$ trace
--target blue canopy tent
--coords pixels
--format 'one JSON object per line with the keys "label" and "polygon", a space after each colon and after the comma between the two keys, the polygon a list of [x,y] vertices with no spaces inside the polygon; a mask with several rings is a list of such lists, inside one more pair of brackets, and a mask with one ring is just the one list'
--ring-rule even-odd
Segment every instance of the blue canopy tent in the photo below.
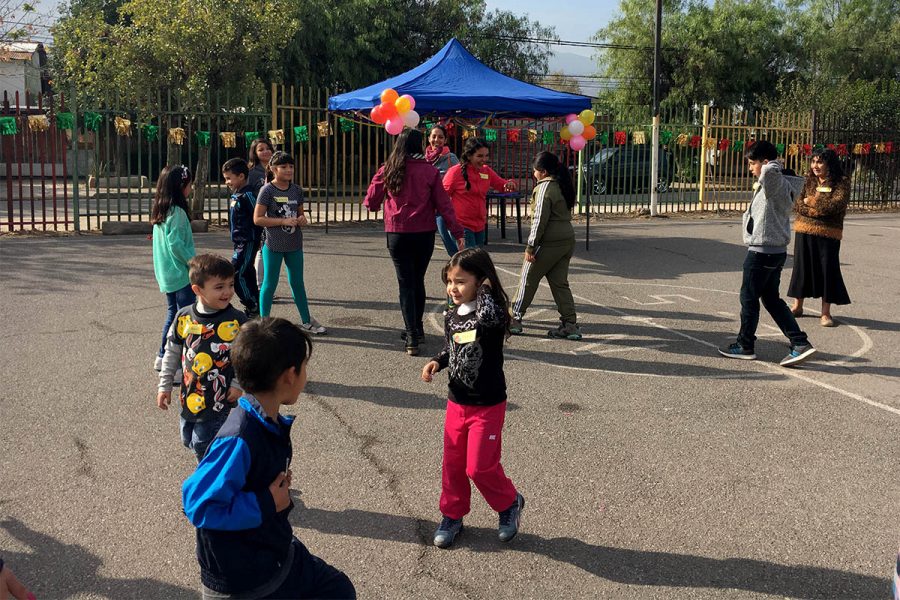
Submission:
{"label": "blue canopy tent", "polygon": [[[452,38],[442,49],[428,60],[412,70],[364,88],[330,97],[327,110],[338,113],[346,113],[369,110],[381,103],[381,93],[388,88],[396,90],[398,94],[411,94],[415,100],[415,109],[421,116],[471,118],[489,117],[509,119],[557,117],[590,109],[592,105],[591,97],[557,91],[524,82],[502,74],[478,61],[456,38]],[[328,227],[328,191],[326,187],[326,232]],[[588,220],[591,211],[588,204]]]}

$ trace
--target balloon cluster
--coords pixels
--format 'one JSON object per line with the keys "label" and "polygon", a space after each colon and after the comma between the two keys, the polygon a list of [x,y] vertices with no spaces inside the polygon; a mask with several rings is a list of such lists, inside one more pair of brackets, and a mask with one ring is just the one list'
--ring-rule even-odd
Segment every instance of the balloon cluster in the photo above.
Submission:
{"label": "balloon cluster", "polygon": [[404,127],[414,128],[419,124],[420,118],[419,114],[414,110],[415,104],[414,98],[410,94],[399,95],[394,89],[388,88],[381,93],[381,103],[371,109],[370,116],[371,120],[378,124],[383,124],[388,134],[397,135],[402,132]]}
{"label": "balloon cluster", "polygon": [[577,115],[573,114],[566,115],[566,121],[567,125],[561,130],[560,137],[564,142],[568,142],[569,146],[575,151],[579,151],[583,149],[588,141],[596,137],[596,131],[593,125],[595,118],[595,114],[591,109],[586,109]]}

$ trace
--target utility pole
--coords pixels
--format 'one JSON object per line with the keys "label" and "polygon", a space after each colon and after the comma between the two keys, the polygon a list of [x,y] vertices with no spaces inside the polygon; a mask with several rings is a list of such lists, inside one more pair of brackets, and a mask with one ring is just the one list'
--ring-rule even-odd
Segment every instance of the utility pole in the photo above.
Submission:
{"label": "utility pole", "polygon": [[653,115],[652,128],[651,167],[650,196],[650,213],[653,217],[658,215],[658,194],[659,164],[659,142],[660,108],[659,89],[660,85],[660,59],[662,12],[662,0],[656,0],[656,11],[654,45],[653,90],[653,102],[652,111]]}

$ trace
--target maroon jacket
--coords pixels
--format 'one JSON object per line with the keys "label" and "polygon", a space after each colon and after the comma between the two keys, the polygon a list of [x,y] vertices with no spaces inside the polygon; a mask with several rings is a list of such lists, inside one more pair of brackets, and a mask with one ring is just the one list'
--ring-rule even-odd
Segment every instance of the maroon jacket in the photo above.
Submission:
{"label": "maroon jacket", "polygon": [[411,159],[406,159],[404,180],[400,191],[395,195],[386,190],[384,179],[384,165],[377,171],[368,188],[364,203],[368,210],[374,212],[380,210],[383,202],[385,228],[385,232],[408,233],[436,231],[435,213],[442,216],[454,238],[459,239],[463,237],[463,228],[458,222],[450,199],[443,186],[439,172],[432,164],[423,159]]}

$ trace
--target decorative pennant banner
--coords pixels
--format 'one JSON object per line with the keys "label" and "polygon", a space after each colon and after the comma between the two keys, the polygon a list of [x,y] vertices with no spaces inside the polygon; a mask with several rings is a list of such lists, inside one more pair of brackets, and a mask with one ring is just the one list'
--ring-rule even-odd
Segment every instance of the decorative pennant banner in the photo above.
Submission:
{"label": "decorative pennant banner", "polygon": [[245,140],[248,144],[254,140],[261,137],[260,132],[258,131],[245,131],[244,134]]}
{"label": "decorative pennant banner", "polygon": [[784,143],[780,143],[776,144],[776,150],[780,156],[784,155],[785,149],[786,148]]}
{"label": "decorative pennant banner", "polygon": [[447,136],[453,136],[456,130],[456,125],[451,121],[447,121],[445,125],[444,126],[447,132]]}
{"label": "decorative pennant banner", "polygon": [[699,148],[701,144],[702,140],[701,136],[697,135],[693,135],[690,139],[689,146],[692,148]]}
{"label": "decorative pennant banner", "polygon": [[614,145],[625,145],[627,142],[627,132],[623,130],[624,131],[614,131]]}
{"label": "decorative pennant banner", "polygon": [[199,130],[195,132],[195,137],[197,141],[199,147],[206,147],[210,146],[211,140],[211,132]]}
{"label": "decorative pennant banner", "polygon": [[309,135],[308,126],[297,126],[293,128],[294,142],[305,142],[309,141]]}
{"label": "decorative pennant banner", "polygon": [[538,133],[536,130],[532,129],[528,129],[528,139],[530,143],[534,143],[536,142],[538,137]]}
{"label": "decorative pennant banner", "polygon": [[704,143],[704,148],[707,150],[712,150],[716,149],[717,145],[717,140],[714,138],[707,138]]}
{"label": "decorative pennant banner", "polygon": [[609,132],[604,130],[598,134],[597,139],[598,139],[600,144],[605,146],[608,145],[609,137]]}
{"label": "decorative pennant banner", "polygon": [[893,141],[889,141],[884,143],[885,151],[885,153],[889,154],[892,153],[893,147]]}
{"label": "decorative pennant banner", "polygon": [[632,135],[632,141],[634,145],[642,145],[646,144],[646,136],[644,131],[635,131]]}
{"label": "decorative pennant banner", "polygon": [[788,145],[787,150],[787,156],[792,157],[797,156],[799,153],[799,145],[795,143],[793,143]]}
{"label": "decorative pennant banner", "polygon": [[484,134],[485,140],[489,142],[493,142],[497,141],[498,134],[496,129],[484,129]]}
{"label": "decorative pennant banner", "polygon": [[324,137],[332,135],[332,129],[329,122],[327,120],[323,121],[317,122],[317,131],[319,137]]}
{"label": "decorative pennant banner", "polygon": [[351,120],[343,117],[339,117],[339,126],[341,131],[345,133],[352,132],[354,129],[354,122]]}
{"label": "decorative pennant banner", "polygon": [[141,126],[141,130],[145,139],[149,142],[153,142],[158,139],[159,131],[160,127],[156,125],[145,124]]}
{"label": "decorative pennant banner", "polygon": [[8,116],[0,117],[0,135],[14,135],[18,133],[18,129],[15,117]]}
{"label": "decorative pennant banner", "polygon": [[744,148],[745,142],[744,140],[735,140],[732,147],[734,152],[742,152]]}
{"label": "decorative pennant banner", "polygon": [[48,130],[50,125],[48,117],[42,114],[43,115],[28,115],[28,125],[31,132],[44,132]]}
{"label": "decorative pennant banner", "polygon": [[802,151],[804,156],[811,156],[813,149],[812,145],[810,144],[803,144],[802,147]]}
{"label": "decorative pennant banner", "polygon": [[730,146],[731,142],[728,138],[723,138],[719,140],[718,145],[718,150],[723,151],[727,151]]}
{"label": "decorative pennant banner", "polygon": [[682,133],[677,136],[675,144],[679,146],[687,147],[689,143],[689,137],[687,133]]}
{"label": "decorative pennant banner", "polygon": [[511,129],[506,132],[506,137],[509,142],[519,142],[521,130],[517,129]]}
{"label": "decorative pennant banner", "polygon": [[116,131],[119,136],[131,136],[131,121],[122,117],[115,117],[114,122],[114,126]]}
{"label": "decorative pennant banner", "polygon": [[423,125],[425,129],[426,132],[430,132],[433,127],[435,126],[435,123],[431,121],[425,121]]}
{"label": "decorative pennant banner", "polygon": [[185,130],[179,127],[170,129],[168,133],[168,141],[176,145],[183,145],[186,135]]}
{"label": "decorative pennant banner", "polygon": [[659,134],[659,140],[661,145],[668,145],[671,140],[672,140],[673,136],[673,132],[669,130],[662,130]]}
{"label": "decorative pennant banner", "polygon": [[838,156],[848,156],[848,151],[847,144],[838,144],[836,148],[836,153],[837,151]]}
{"label": "decorative pennant banner", "polygon": [[[816,151],[820,151],[826,148],[825,144],[820,143],[813,145],[813,149]],[[830,149],[834,150],[834,146],[835,145],[831,144]]]}
{"label": "decorative pennant banner", "polygon": [[875,144],[874,149],[876,153],[880,154],[885,153],[885,144],[884,142],[880,142]]}
{"label": "decorative pennant banner", "polygon": [[220,138],[224,147],[229,149],[236,148],[236,132],[220,132]]}
{"label": "decorative pennant banner", "polygon": [[83,116],[85,131],[98,131],[102,121],[102,117],[99,113],[91,112],[85,112]]}
{"label": "decorative pennant banner", "polygon": [[74,129],[74,117],[73,113],[69,112],[56,113],[56,123],[58,129]]}
{"label": "decorative pennant banner", "polygon": [[284,129],[274,129],[268,131],[268,135],[271,142],[275,145],[283,145],[285,142],[285,134]]}
{"label": "decorative pennant banner", "polygon": [[827,143],[826,148],[832,150],[836,152],[837,150],[837,148],[835,144],[828,144]]}
{"label": "decorative pennant banner", "polygon": [[555,136],[554,131],[544,131],[542,134],[542,143],[547,145],[553,144]]}

